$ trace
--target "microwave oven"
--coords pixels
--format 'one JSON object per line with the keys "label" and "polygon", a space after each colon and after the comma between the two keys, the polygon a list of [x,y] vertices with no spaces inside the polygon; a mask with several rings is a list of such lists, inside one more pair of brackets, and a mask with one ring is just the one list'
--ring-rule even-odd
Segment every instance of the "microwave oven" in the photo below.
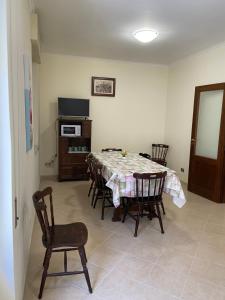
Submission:
{"label": "microwave oven", "polygon": [[67,124],[65,125],[61,125],[61,136],[65,136],[74,137],[81,136],[81,125],[71,125]]}

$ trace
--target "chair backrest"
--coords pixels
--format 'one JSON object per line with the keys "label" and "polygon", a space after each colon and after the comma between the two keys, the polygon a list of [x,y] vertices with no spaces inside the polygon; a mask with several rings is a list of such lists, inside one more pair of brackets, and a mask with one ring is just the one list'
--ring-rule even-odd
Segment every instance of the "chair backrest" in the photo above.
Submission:
{"label": "chair backrest", "polygon": [[104,178],[102,173],[103,169],[103,165],[101,163],[100,164],[98,160],[94,159],[93,162],[93,171],[95,184],[98,189],[100,189],[104,188],[105,184]]}
{"label": "chair backrest", "polygon": [[101,150],[103,151],[101,152],[111,152],[118,151],[122,151],[122,149],[118,148],[106,148]]}
{"label": "chair backrest", "polygon": [[[33,202],[37,215],[42,231],[43,235],[43,240],[49,245],[51,242],[51,235],[50,226],[54,227],[54,213],[53,208],[52,191],[52,187],[48,187],[44,189],[45,190],[35,192],[33,195]],[[47,207],[45,201],[46,198],[49,198],[50,206],[51,223],[50,225],[48,215],[47,211]]]}
{"label": "chair backrest", "polygon": [[144,202],[149,200],[153,200],[161,199],[161,198],[163,191],[165,180],[165,178],[167,174],[166,170],[165,172],[155,173],[134,173],[133,176],[136,180],[136,187],[135,194],[137,201],[142,202]]}
{"label": "chair backrest", "polygon": [[169,146],[164,144],[152,144],[152,159],[159,160],[165,160],[168,150]]}
{"label": "chair backrest", "polygon": [[145,153],[139,153],[139,155],[145,158],[150,159],[151,159],[151,156],[149,154]]}

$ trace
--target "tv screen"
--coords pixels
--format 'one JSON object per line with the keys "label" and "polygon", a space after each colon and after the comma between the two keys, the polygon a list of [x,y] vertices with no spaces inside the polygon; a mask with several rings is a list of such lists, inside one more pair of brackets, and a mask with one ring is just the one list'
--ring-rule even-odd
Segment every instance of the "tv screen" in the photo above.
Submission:
{"label": "tv screen", "polygon": [[58,115],[61,116],[68,116],[85,117],[89,117],[89,99],[81,99],[63,98],[58,98]]}

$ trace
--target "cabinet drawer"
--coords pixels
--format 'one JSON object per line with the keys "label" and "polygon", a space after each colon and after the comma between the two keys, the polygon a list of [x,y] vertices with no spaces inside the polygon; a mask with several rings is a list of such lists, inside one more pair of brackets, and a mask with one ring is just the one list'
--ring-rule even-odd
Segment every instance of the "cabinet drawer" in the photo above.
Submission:
{"label": "cabinet drawer", "polygon": [[73,167],[60,167],[59,170],[59,178],[60,180],[65,179],[72,179],[72,173],[73,175],[72,168]]}
{"label": "cabinet drawer", "polygon": [[85,164],[74,164],[66,166],[64,165],[59,167],[59,178],[62,179],[88,179],[87,169],[87,165]]}
{"label": "cabinet drawer", "polygon": [[62,165],[67,164],[65,165],[74,164],[86,164],[85,162],[87,155],[88,154],[68,154],[64,156],[63,156],[60,161]]}

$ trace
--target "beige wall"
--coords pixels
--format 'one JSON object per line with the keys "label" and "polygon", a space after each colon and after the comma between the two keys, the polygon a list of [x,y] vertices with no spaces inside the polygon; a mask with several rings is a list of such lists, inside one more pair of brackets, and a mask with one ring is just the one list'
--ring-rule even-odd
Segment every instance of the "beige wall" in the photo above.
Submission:
{"label": "beige wall", "polygon": [[[125,148],[129,151],[144,152],[151,152],[150,146],[152,142],[167,142],[170,146],[168,157],[168,166],[175,170],[183,181],[187,182],[188,176],[191,129],[195,86],[199,85],[216,83],[225,81],[225,44],[220,44],[213,48],[208,49],[179,61],[169,66],[169,71],[167,75],[167,67],[163,66],[86,58],[48,54],[43,54],[41,69],[41,115],[40,119],[41,123],[40,131],[41,137],[40,167],[42,175],[50,175],[57,174],[57,162],[49,169],[44,164],[52,158],[56,150],[55,141],[55,122],[57,114],[57,96],[90,98],[91,118],[93,122],[92,148],[95,152],[106,146],[117,146]],[[117,78],[116,94],[115,98],[90,97],[90,84],[92,75],[113,77]],[[181,167],[185,169],[184,173],[180,172]]]}
{"label": "beige wall", "polygon": [[[101,148],[113,146],[125,148],[129,151],[142,152],[150,152],[150,146],[152,142],[164,142],[166,107],[168,67],[164,66],[108,60],[48,54],[43,54],[41,67],[40,118],[40,161],[41,175],[48,175],[57,174],[57,163],[54,164],[52,168],[47,168],[45,165],[53,156],[56,150],[55,135],[55,121],[57,117],[57,100],[58,96],[90,99],[90,117],[93,121],[92,148],[93,151],[99,151]],[[91,97],[91,76],[116,77],[116,98],[104,97]]]}
{"label": "beige wall", "polygon": [[[225,81],[225,44],[221,44],[213,48],[211,48],[182,60],[175,63],[169,67],[168,96],[165,141],[171,146],[168,158],[169,166],[177,171],[179,176],[186,182],[188,178],[189,158],[192,120],[195,86],[223,82]],[[184,173],[179,172],[182,167],[186,170]]]}

